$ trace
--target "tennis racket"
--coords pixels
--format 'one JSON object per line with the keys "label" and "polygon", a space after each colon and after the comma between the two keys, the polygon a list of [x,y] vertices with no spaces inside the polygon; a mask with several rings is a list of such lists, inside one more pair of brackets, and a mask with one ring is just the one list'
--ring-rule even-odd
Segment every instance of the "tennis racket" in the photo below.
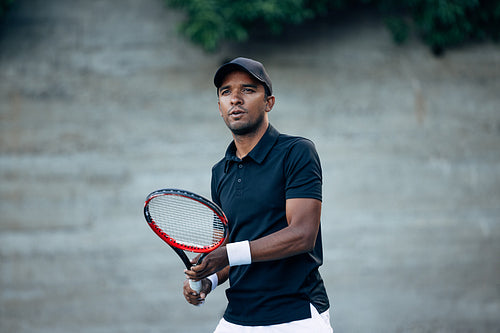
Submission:
{"label": "tennis racket", "polygon": [[[173,189],[161,189],[148,194],[144,208],[144,216],[151,229],[177,253],[188,270],[193,266],[185,251],[202,254],[198,260],[198,265],[206,255],[224,243],[227,236],[227,220],[223,212],[216,204],[201,196],[185,190]],[[190,281],[190,287],[199,294],[201,288],[201,281]]]}

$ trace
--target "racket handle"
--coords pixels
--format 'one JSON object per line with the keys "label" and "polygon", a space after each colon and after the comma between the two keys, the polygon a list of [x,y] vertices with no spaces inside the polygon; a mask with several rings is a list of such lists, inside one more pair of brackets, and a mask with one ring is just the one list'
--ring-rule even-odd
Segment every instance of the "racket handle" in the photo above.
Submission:
{"label": "racket handle", "polygon": [[197,281],[189,280],[190,287],[196,292],[199,293],[201,290],[202,284],[201,280]]}

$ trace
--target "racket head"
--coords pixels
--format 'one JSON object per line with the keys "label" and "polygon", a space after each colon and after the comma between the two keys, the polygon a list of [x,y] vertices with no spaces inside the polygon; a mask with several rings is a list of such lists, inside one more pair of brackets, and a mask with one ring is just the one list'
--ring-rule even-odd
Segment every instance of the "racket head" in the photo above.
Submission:
{"label": "racket head", "polygon": [[171,247],[196,253],[208,253],[223,244],[227,236],[227,219],[221,208],[209,200],[199,195],[189,191],[169,188],[155,191],[149,194],[146,199],[144,207],[144,215],[147,222],[153,231]]}

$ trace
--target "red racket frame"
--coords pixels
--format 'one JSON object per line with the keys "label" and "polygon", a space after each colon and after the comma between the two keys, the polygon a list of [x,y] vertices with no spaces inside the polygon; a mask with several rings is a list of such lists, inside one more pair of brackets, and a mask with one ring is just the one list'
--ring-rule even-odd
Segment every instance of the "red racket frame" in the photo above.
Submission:
{"label": "red racket frame", "polygon": [[[144,209],[144,215],[151,229],[163,240],[172,247],[196,253],[209,253],[224,243],[227,237],[227,228],[228,224],[227,219],[221,208],[209,200],[199,195],[186,190],[172,189],[160,189],[149,194],[145,202]],[[211,209],[222,222],[224,226],[223,236],[219,242],[210,246],[201,247],[189,246],[179,243],[160,228],[151,217],[148,207],[149,202],[155,198],[163,195],[173,195],[185,197],[196,201]]]}

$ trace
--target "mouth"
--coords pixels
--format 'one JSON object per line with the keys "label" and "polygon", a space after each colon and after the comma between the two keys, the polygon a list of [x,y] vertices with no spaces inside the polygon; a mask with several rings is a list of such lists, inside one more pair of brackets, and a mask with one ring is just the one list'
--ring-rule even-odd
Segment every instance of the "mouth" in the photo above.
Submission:
{"label": "mouth", "polygon": [[241,109],[233,109],[229,111],[228,115],[231,117],[239,117],[246,113],[246,111]]}

